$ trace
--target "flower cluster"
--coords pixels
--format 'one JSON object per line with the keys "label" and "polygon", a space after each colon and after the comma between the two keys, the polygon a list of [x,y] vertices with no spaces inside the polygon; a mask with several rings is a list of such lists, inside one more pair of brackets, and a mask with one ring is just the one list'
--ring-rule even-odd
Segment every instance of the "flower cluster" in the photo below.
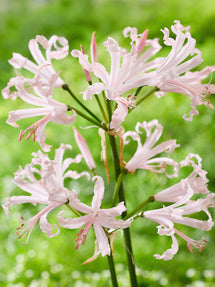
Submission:
{"label": "flower cluster", "polygon": [[[26,78],[20,75],[11,79],[2,93],[4,98],[14,100],[18,97],[27,103],[38,107],[13,111],[9,112],[8,124],[18,128],[17,121],[29,117],[44,116],[19,134],[19,141],[28,133],[26,140],[32,136],[39,143],[42,150],[33,154],[32,162],[16,172],[14,180],[15,185],[31,195],[9,197],[3,207],[7,215],[11,206],[23,203],[41,204],[46,205],[39,213],[27,220],[20,217],[21,226],[16,229],[19,238],[27,236],[27,242],[34,226],[38,221],[42,231],[50,237],[60,234],[58,224],[51,225],[47,220],[47,214],[56,208],[60,209],[57,219],[60,226],[69,229],[80,229],[75,240],[77,248],[85,242],[89,230],[93,227],[96,238],[95,254],[86,263],[96,258],[99,254],[112,256],[113,247],[112,240],[116,232],[122,229],[128,234],[130,225],[136,218],[152,220],[158,224],[158,234],[170,236],[173,242],[172,247],[161,255],[155,254],[156,259],[171,260],[178,250],[177,236],[181,237],[187,242],[190,252],[194,246],[201,250],[207,244],[206,240],[192,240],[177,229],[175,225],[180,224],[207,231],[213,227],[213,220],[208,209],[215,206],[215,194],[208,190],[206,172],[202,169],[201,158],[196,154],[189,154],[179,165],[174,159],[162,154],[165,152],[169,154],[179,147],[175,139],[161,141],[163,127],[156,119],[136,123],[135,131],[125,131],[122,126],[129,111],[141,103],[144,98],[136,99],[141,89],[146,86],[152,87],[151,93],[147,91],[147,96],[154,91],[158,98],[169,92],[180,93],[190,96],[192,108],[188,117],[184,115],[184,120],[192,120],[193,116],[198,114],[196,107],[203,104],[213,108],[208,99],[209,95],[215,92],[215,84],[201,82],[215,70],[215,66],[208,67],[200,71],[193,71],[202,61],[201,52],[195,47],[196,41],[192,38],[189,27],[184,27],[177,20],[171,28],[174,37],[171,38],[169,29],[162,30],[164,45],[172,48],[166,58],[155,55],[162,49],[158,39],[148,39],[148,29],[138,35],[137,28],[124,28],[123,35],[130,38],[130,52],[123,48],[110,36],[104,44],[110,56],[110,72],[98,61],[96,40],[94,32],[91,41],[91,60],[82,48],[78,50],[72,50],[71,55],[79,60],[89,85],[87,89],[81,92],[83,101],[76,97],[67,84],[60,78],[60,73],[54,70],[51,60],[59,60],[68,55],[69,49],[67,39],[53,35],[49,40],[42,36],[38,36],[29,42],[29,48],[36,64],[19,54],[14,54],[9,63],[16,69],[23,68],[33,74],[33,78]],[[105,191],[105,181],[100,174],[86,141],[74,126],[73,135],[81,153],[74,158],[64,158],[64,151],[73,149],[71,145],[63,144],[56,150],[54,160],[50,160],[46,152],[50,152],[51,146],[46,144],[45,126],[51,121],[58,124],[67,125],[75,122],[76,116],[81,116],[97,128],[102,141],[102,155],[108,180],[110,175],[109,169],[114,167],[116,180],[115,190],[112,191],[112,205],[105,209],[102,203]],[[164,174],[169,178],[178,177],[179,170],[189,165],[194,169],[186,178],[154,195],[148,201],[140,202],[133,211],[127,211],[123,189],[122,180],[127,173],[133,174],[139,169],[156,174]],[[89,180],[94,181],[94,193],[91,206],[81,201],[83,191],[78,194],[75,189],[66,188],[64,180],[70,178],[72,187],[74,181],[84,176]],[[67,91],[85,112],[55,100],[54,90],[61,88]],[[86,106],[85,102],[96,98],[103,120]],[[126,162],[124,152],[131,140],[137,143],[136,151]],[[153,210],[141,211],[149,201],[163,202],[163,207]],[[73,165],[80,163],[83,158],[90,171],[76,172]],[[201,220],[193,217],[194,214],[202,211],[207,214],[208,220]],[[65,218],[63,216],[65,206],[71,210],[73,216]],[[134,259],[128,243],[127,248],[128,260]],[[107,147],[111,149],[113,160],[111,165]],[[143,141],[142,133],[146,133]],[[111,143],[107,144],[107,137]],[[198,199],[192,195],[199,195]],[[115,217],[122,215],[121,219]],[[57,229],[54,234],[53,227]]]}

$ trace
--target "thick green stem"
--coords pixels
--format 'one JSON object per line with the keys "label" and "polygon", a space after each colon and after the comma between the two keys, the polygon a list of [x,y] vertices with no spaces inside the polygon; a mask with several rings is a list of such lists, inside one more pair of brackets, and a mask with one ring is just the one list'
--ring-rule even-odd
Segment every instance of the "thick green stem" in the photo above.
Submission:
{"label": "thick green stem", "polygon": [[116,275],[115,266],[114,264],[112,250],[109,256],[108,254],[107,256],[109,267],[109,268],[111,275],[112,286],[114,287],[118,287],[118,284]]}
{"label": "thick green stem", "polygon": [[125,220],[133,216],[134,215],[139,211],[146,205],[151,202],[155,201],[155,200],[154,196],[150,196],[148,199],[138,205],[133,211],[126,215],[123,219]]}
{"label": "thick green stem", "polygon": [[97,121],[100,123],[101,123],[101,120],[90,110],[78,99],[70,89],[68,85],[66,84],[65,83],[62,87],[63,89],[67,91],[80,106],[88,113]]}
{"label": "thick green stem", "polygon": [[[125,242],[127,259],[131,285],[133,287],[138,287],[137,280],[135,269],[133,254],[132,249],[130,234],[129,228],[125,228],[127,229],[123,229],[124,239]],[[112,151],[113,161],[114,163],[116,182],[121,172],[120,167],[119,158],[117,150],[116,141],[114,136],[110,135],[109,134],[109,138]],[[123,183],[120,184],[118,195],[119,193],[119,202],[124,201],[124,202],[126,206],[124,191],[123,187]],[[126,217],[126,211],[122,213],[122,217]]]}
{"label": "thick green stem", "polygon": [[108,111],[109,123],[111,121],[112,113],[112,102],[109,100],[104,100],[106,101],[107,111]]}
{"label": "thick green stem", "polygon": [[79,115],[87,120],[93,124],[107,131],[107,127],[104,125],[92,119],[85,114],[80,111],[77,109],[68,105],[67,106],[67,111],[71,111],[73,110]]}

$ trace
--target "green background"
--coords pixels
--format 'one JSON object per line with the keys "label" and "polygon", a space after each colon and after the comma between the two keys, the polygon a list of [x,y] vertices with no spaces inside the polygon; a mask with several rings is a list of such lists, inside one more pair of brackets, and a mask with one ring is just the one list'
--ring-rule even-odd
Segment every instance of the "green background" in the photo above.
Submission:
{"label": "green background", "polygon": [[[99,59],[104,63],[108,63],[109,59],[102,43],[110,36],[129,49],[129,42],[123,39],[122,31],[126,26],[137,27],[139,32],[149,29],[149,38],[159,37],[162,44],[162,34],[160,30],[165,27],[170,28],[174,20],[180,20],[184,26],[191,26],[191,34],[197,41],[196,47],[201,50],[204,61],[199,68],[215,64],[215,5],[213,0],[182,0],[178,1],[160,0],[107,1],[103,0],[47,1],[0,0],[0,87],[4,89],[9,79],[16,74],[7,62],[15,52],[31,58],[27,43],[37,35],[43,35],[48,38],[54,34],[67,37],[71,49],[79,49],[81,43],[88,53],[92,32],[96,31]],[[28,244],[23,246],[15,234],[20,212],[26,218],[30,218],[40,210],[38,206],[24,205],[11,208],[10,216],[6,216],[1,208],[0,213],[0,286],[14,287],[61,286],[81,287],[94,286],[111,286],[106,258],[99,257],[96,261],[87,265],[80,265],[94,252],[94,233],[90,232],[84,245],[76,252],[74,241],[77,231],[64,230],[55,238],[50,239],[35,226]],[[200,254],[197,249],[191,255],[184,241],[179,239],[180,250],[170,262],[153,259],[153,254],[162,252],[171,246],[171,239],[157,235],[156,223],[138,220],[131,227],[135,260],[137,267],[139,286],[215,286],[215,230],[206,233],[186,227],[179,228],[189,236],[196,239],[204,236],[209,241],[207,246]],[[199,107],[200,115],[194,117],[193,122],[186,122],[182,119],[183,113],[189,113],[190,101],[187,96],[169,94],[159,100],[153,95],[128,116],[124,125],[125,129],[134,130],[136,121],[150,120],[157,118],[164,127],[162,140],[175,139],[182,145],[171,156],[180,162],[189,152],[198,153],[203,159],[203,168],[208,171],[209,189],[215,193],[214,174],[215,159],[214,152],[215,112],[204,107]],[[0,98],[0,187],[1,193],[0,197],[2,204],[8,196],[23,194],[12,182],[14,172],[31,161],[31,152],[39,150],[39,145],[30,141],[17,142],[19,131],[5,124],[9,111],[29,106],[19,100],[13,101]],[[132,210],[138,203],[175,182],[162,177],[160,181],[146,172],[138,172],[135,176],[129,175],[125,178],[125,187],[128,200],[128,209]],[[55,63],[58,70],[62,70],[62,77],[72,88],[77,95],[88,87],[77,60],[69,56],[65,60]],[[60,142],[73,144],[73,157],[78,150],[74,142],[72,127],[55,125],[51,123],[46,127],[47,143],[54,147],[50,153],[50,159],[54,156],[53,149],[59,147]],[[120,285],[124,287],[129,286],[123,240],[119,234],[114,243],[114,254]],[[98,170],[102,174],[102,164],[100,160],[100,142],[93,129],[81,131],[90,144],[93,155],[99,163]],[[93,189],[93,183],[86,189],[86,182],[78,181],[76,189],[81,191],[84,199],[90,202]],[[61,91],[56,91],[56,97],[66,103],[71,103],[71,99]],[[88,126],[87,122],[77,118],[76,125]],[[50,222],[56,222],[57,209],[49,218]],[[19,123],[22,127],[32,123],[31,119]],[[111,190],[115,186],[111,184],[105,190]],[[210,96],[211,103],[215,104],[214,96]]]}

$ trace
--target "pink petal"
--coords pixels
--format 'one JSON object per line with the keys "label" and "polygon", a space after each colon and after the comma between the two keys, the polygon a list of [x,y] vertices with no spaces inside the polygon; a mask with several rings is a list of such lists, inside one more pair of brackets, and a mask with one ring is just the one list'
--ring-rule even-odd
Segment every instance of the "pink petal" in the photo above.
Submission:
{"label": "pink petal", "polygon": [[98,243],[100,252],[101,252],[102,256],[109,255],[110,255],[110,247],[108,241],[108,239],[102,227],[103,226],[100,226],[99,222],[95,219],[93,223],[94,229]]}
{"label": "pink petal", "polygon": [[100,94],[104,89],[105,91],[105,87],[104,84],[100,83],[95,83],[91,85],[81,94],[83,94],[83,98],[84,100],[91,99],[92,101],[92,95],[96,94]]}
{"label": "pink petal", "polygon": [[[53,209],[57,207],[56,205],[56,207],[52,206],[54,207],[52,208],[47,212],[40,217],[40,221],[39,222],[40,228],[42,232],[47,234],[49,238],[54,237],[58,235],[60,231],[58,225],[54,224],[52,226],[49,222],[48,224],[47,217],[48,213]],[[54,234],[53,231],[52,232],[53,228],[53,227],[57,229],[57,230]]]}
{"label": "pink petal", "polygon": [[156,254],[153,256],[157,259],[162,259],[166,261],[171,260],[173,257],[178,251],[178,243],[176,238],[173,234],[171,237],[173,242],[172,245],[171,249],[166,250],[162,255]]}
{"label": "pink petal", "polygon": [[74,229],[79,228],[83,225],[87,223],[91,217],[91,215],[85,215],[78,218],[70,218],[64,219],[62,216],[62,215],[64,212],[65,211],[61,211],[58,215],[58,219],[59,225],[65,228],[70,229]]}
{"label": "pink petal", "polygon": [[110,126],[111,129],[115,129],[117,132],[120,128],[121,124],[124,120],[128,113],[128,106],[126,104],[122,103],[119,101],[117,101],[118,105],[116,110],[113,113],[111,121]]}
{"label": "pink petal", "polygon": [[96,175],[93,179],[95,182],[94,190],[94,194],[92,202],[92,207],[94,210],[98,210],[100,208],[104,194],[104,182],[102,178],[103,177],[97,176]]}
{"label": "pink petal", "polygon": [[88,166],[91,170],[96,168],[96,166],[90,151],[85,139],[84,139],[75,127],[73,127],[74,134],[76,142],[86,162]]}
{"label": "pink petal", "polygon": [[97,62],[97,47],[95,35],[95,32],[93,32],[91,43],[91,58],[92,62]]}
{"label": "pink petal", "polygon": [[39,116],[44,115],[48,115],[46,114],[50,113],[51,108],[35,108],[31,109],[25,109],[13,111],[9,112],[9,116],[6,122],[7,123],[12,126],[16,127],[20,127],[19,126],[16,122],[17,121],[25,118]]}

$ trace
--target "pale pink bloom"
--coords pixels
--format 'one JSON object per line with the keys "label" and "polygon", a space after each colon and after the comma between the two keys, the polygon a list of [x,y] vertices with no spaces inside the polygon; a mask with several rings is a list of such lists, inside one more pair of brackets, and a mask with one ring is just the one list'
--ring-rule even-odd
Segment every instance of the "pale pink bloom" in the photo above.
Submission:
{"label": "pale pink bloom", "polygon": [[[68,55],[69,46],[68,45],[68,41],[63,37],[58,37],[55,35],[48,40],[42,36],[38,36],[34,39],[30,40],[29,44],[29,48],[32,55],[36,63],[36,64],[19,54],[14,53],[12,59],[8,62],[16,69],[24,68],[35,75],[36,77],[39,72],[40,76],[40,87],[49,87],[52,80],[56,73],[52,65],[51,60],[54,59],[58,60],[63,58]],[[14,92],[9,89],[15,85],[16,81],[19,80],[19,76],[10,80],[7,86],[2,92],[4,98],[10,98],[15,99],[19,95],[19,91]],[[25,78],[22,84],[27,86],[31,88],[32,85],[35,85],[35,80]],[[54,87],[60,88],[64,83],[62,79],[59,76],[54,83]],[[45,50],[45,57],[44,57],[39,45]]]}
{"label": "pale pink bloom", "polygon": [[[154,197],[156,201],[167,202],[175,202],[183,198],[186,194],[189,186],[191,187],[194,193],[208,194],[210,192],[207,187],[208,180],[206,176],[207,172],[206,171],[202,169],[202,165],[201,162],[202,160],[199,155],[195,154],[190,154],[180,163],[182,167],[192,165],[193,169],[193,170],[187,178],[183,179],[178,183],[154,195]],[[197,164],[195,163],[193,159],[197,159]],[[188,186],[186,182],[190,184]]]}
{"label": "pale pink bloom", "polygon": [[[158,122],[157,120],[153,120],[148,123],[144,121],[143,123],[138,122],[136,125],[136,132],[130,131],[126,132],[123,136],[124,146],[130,142],[126,138],[130,136],[133,140],[137,141],[137,149],[135,153],[131,159],[126,163],[125,167],[129,172],[133,172],[137,169],[146,169],[151,171],[154,173],[163,173],[165,172],[168,177],[174,177],[178,175],[178,164],[172,159],[165,157],[159,157],[153,158],[157,155],[165,151],[170,154],[175,148],[180,146],[176,142],[176,140],[171,140],[163,142],[154,147],[156,143],[160,138],[162,134],[163,128]],[[142,134],[140,128],[145,129],[146,135],[146,140],[142,145],[140,134]],[[168,166],[173,166],[173,173],[169,175],[166,171]]]}
{"label": "pale pink bloom", "polygon": [[58,216],[59,223],[62,227],[70,229],[75,229],[85,225],[78,233],[75,241],[77,242],[76,249],[82,244],[84,244],[87,235],[92,225],[93,225],[95,233],[98,243],[99,249],[102,255],[110,255],[110,247],[108,242],[108,238],[105,232],[105,229],[109,229],[128,228],[130,225],[130,221],[117,220],[114,217],[121,215],[126,209],[123,202],[121,202],[115,207],[108,209],[101,209],[101,205],[104,194],[104,184],[103,179],[99,176],[97,176],[92,179],[95,180],[94,195],[91,207],[83,203],[72,195],[69,199],[69,205],[74,209],[87,214],[77,218],[70,218],[64,219],[61,212]]}
{"label": "pale pink bloom", "polygon": [[18,95],[21,99],[29,104],[36,106],[39,106],[39,108],[34,108],[17,110],[9,112],[9,116],[7,122],[14,127],[19,127],[16,121],[29,117],[44,116],[43,118],[37,121],[26,129],[20,132],[19,141],[23,138],[26,132],[29,131],[29,133],[26,138],[26,141],[32,134],[33,138],[33,141],[37,141],[40,145],[43,151],[49,152],[51,146],[45,143],[46,136],[45,131],[45,127],[49,121],[59,124],[67,125],[73,123],[77,114],[73,111],[73,116],[66,115],[67,107],[65,104],[55,101],[52,97],[53,92],[53,88],[58,78],[58,74],[53,75],[53,76],[50,80],[50,86],[45,89],[42,85],[40,75],[38,72],[37,77],[38,81],[34,88],[36,95],[31,94],[26,91],[24,87],[24,79],[21,75],[14,84],[19,92]]}
{"label": "pale pink bloom", "polygon": [[167,92],[171,92],[184,94],[190,97],[192,110],[190,112],[190,117],[183,116],[185,120],[192,120],[193,115],[199,114],[196,108],[197,105],[201,105],[203,104],[212,107],[207,99],[207,98],[211,93],[215,93],[215,85],[206,84],[202,84],[202,80],[208,77],[215,70],[215,66],[207,67],[201,71],[191,72],[189,71],[200,65],[202,61],[201,53],[196,47],[195,49],[196,40],[191,37],[190,31],[190,27],[183,27],[179,21],[175,21],[175,25],[171,27],[172,32],[176,35],[176,39],[169,37],[169,31],[166,27],[162,32],[164,33],[164,44],[171,47],[171,50],[168,56],[164,58],[161,64],[156,71],[156,75],[158,82],[157,87],[161,90],[155,94],[159,97],[163,96]]}
{"label": "pale pink bloom", "polygon": [[[34,158],[32,160],[31,164],[27,164],[24,169],[20,168],[15,174],[13,182],[20,188],[31,195],[15,196],[7,198],[7,202],[2,206],[6,214],[9,214],[9,207],[22,203],[43,204],[47,205],[37,214],[28,220],[24,221],[22,217],[20,218],[21,226],[17,228],[17,233],[19,238],[27,236],[27,243],[34,226],[39,219],[40,229],[50,237],[56,236],[59,232],[59,227],[55,224],[52,226],[47,220],[48,213],[52,210],[67,203],[72,192],[64,187],[64,179],[68,178],[77,179],[85,175],[89,180],[89,174],[86,172],[78,173],[72,170],[67,170],[72,163],[79,163],[83,157],[79,154],[75,159],[69,158],[63,160],[64,150],[73,148],[69,145],[62,145],[56,151],[54,160],[50,160],[48,156],[40,151],[33,153]],[[51,232],[53,226],[57,229],[56,233]]]}
{"label": "pale pink bloom", "polygon": [[[104,44],[111,57],[111,62],[110,73],[108,73],[104,66],[96,60],[94,55],[91,64],[88,60],[88,56],[77,50],[72,51],[72,57],[78,57],[80,63],[84,69],[94,73],[95,76],[102,81],[99,83],[95,83],[87,88],[83,95],[84,100],[91,99],[93,94],[99,94],[103,91],[105,91],[107,99],[116,101],[118,105],[117,109],[114,111],[110,127],[117,130],[120,128],[120,124],[122,123],[128,112],[128,108],[132,108],[134,105],[134,99],[131,103],[131,98],[128,99],[121,96],[126,92],[134,88],[146,85],[153,86],[155,85],[155,73],[153,70],[157,67],[160,62],[160,59],[156,59],[149,62],[147,61],[160,50],[161,46],[159,44],[157,39],[151,40],[147,40],[148,30],[147,30],[140,35],[137,34],[136,28],[127,27],[123,32],[124,36],[126,37],[130,36],[131,40],[131,49],[130,53],[120,47],[114,39],[110,37],[108,39]],[[91,55],[96,54],[92,50],[93,45],[91,43]],[[149,47],[146,51],[142,52],[146,46]]]}
{"label": "pale pink bloom", "polygon": [[73,127],[74,134],[76,142],[86,162],[88,166],[91,170],[96,168],[96,166],[94,160],[87,144],[86,141],[81,135],[75,127]]}
{"label": "pale pink bloom", "polygon": [[[175,229],[174,224],[177,223],[189,226],[195,228],[207,231],[211,229],[214,224],[212,220],[211,214],[209,213],[208,208],[214,206],[215,200],[215,193],[209,193],[205,199],[201,198],[195,201],[191,201],[190,199],[194,193],[193,189],[191,187],[188,182],[183,182],[186,186],[186,194],[182,198],[172,205],[155,210],[145,211],[143,216],[148,219],[160,224],[158,227],[158,235],[164,235],[171,236],[173,241],[172,248],[167,250],[161,255],[153,255],[158,259],[170,260],[175,255],[178,250],[178,244],[174,234],[177,234],[187,241],[189,250],[192,251],[192,246],[199,248],[200,251],[206,244],[206,240],[197,241],[193,240],[182,234],[182,233]],[[201,220],[194,218],[190,218],[186,216],[189,215],[194,214],[199,212],[202,211],[206,213],[208,217],[208,220]]]}

